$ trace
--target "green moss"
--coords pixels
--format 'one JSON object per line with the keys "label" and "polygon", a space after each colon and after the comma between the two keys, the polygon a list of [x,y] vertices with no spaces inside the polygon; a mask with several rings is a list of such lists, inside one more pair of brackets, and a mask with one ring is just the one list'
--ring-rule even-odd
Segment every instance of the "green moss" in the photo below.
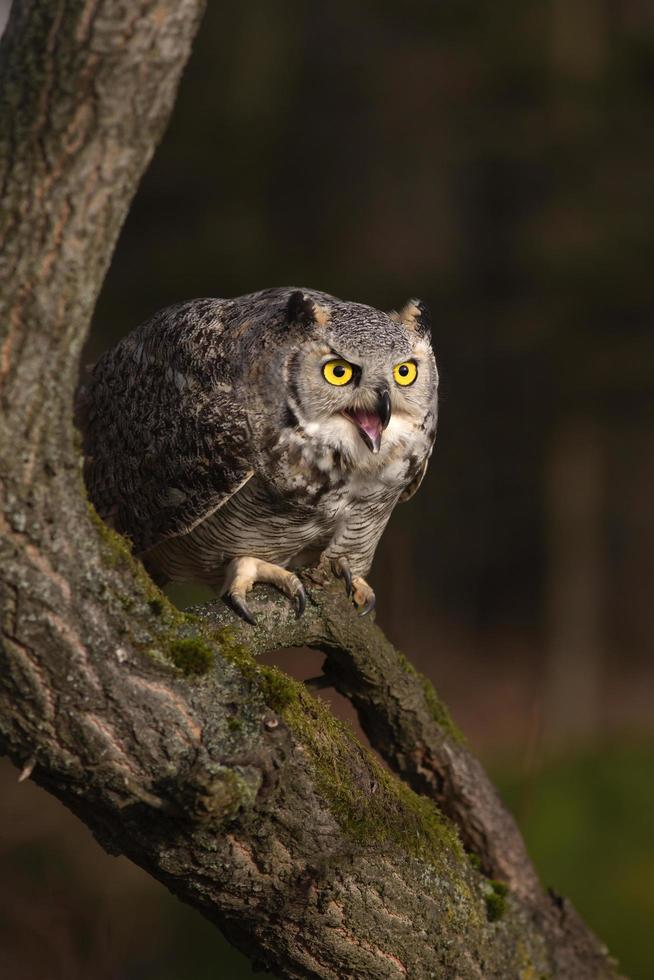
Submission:
{"label": "green moss", "polygon": [[447,708],[439,698],[432,684],[424,675],[418,674],[425,697],[432,719],[456,741],[461,742],[465,741],[464,735],[455,724]]}
{"label": "green moss", "polygon": [[[435,864],[444,850],[453,851],[463,859],[463,852],[456,832],[432,801],[416,794],[379,764],[371,754],[361,746],[350,728],[337,720],[326,705],[307,691],[306,687],[276,668],[260,664],[245,645],[237,640],[231,630],[224,629],[211,634],[220,645],[223,656],[237,667],[243,676],[257,685],[266,704],[281,716],[309,752],[319,790],[328,802],[335,817],[344,830],[362,846],[371,846],[382,843],[396,844],[410,854]],[[352,759],[358,755],[360,764],[352,773]]]}
{"label": "green moss", "polygon": [[115,598],[119,606],[128,613],[135,613],[140,609],[152,616],[153,622],[146,635],[133,638],[134,645],[161,662],[169,663],[189,677],[205,675],[213,665],[215,653],[214,647],[201,619],[193,615],[179,611],[156,586],[141,563],[132,555],[129,540],[108,527],[89,502],[88,507],[91,520],[98,533],[104,557],[108,565],[113,568],[124,568],[128,575],[127,588],[118,592]]}
{"label": "green moss", "polygon": [[250,649],[236,637],[233,629],[227,627],[211,631],[211,636],[220,647],[224,658],[238,667],[245,676],[252,677],[257,676],[261,665],[257,663]]}
{"label": "green moss", "polygon": [[[89,517],[98,534],[106,562],[112,568],[124,566],[128,569],[137,588],[152,614],[164,621],[168,626],[179,626],[189,622],[191,618],[175,608],[153,582],[143,565],[132,553],[129,539],[121,535],[108,526],[100,517],[91,503],[87,501]],[[118,596],[118,600],[125,610],[133,611],[135,606],[134,600],[127,594]]]}
{"label": "green moss", "polygon": [[492,922],[499,920],[505,914],[507,902],[508,886],[503,882],[491,878],[488,882],[488,889],[485,897],[486,911],[488,920]]}
{"label": "green moss", "polygon": [[104,546],[105,556],[111,565],[115,566],[121,563],[131,563],[135,561],[127,538],[119,534],[107,525],[98,514],[92,503],[87,501],[89,516],[101,539]]}
{"label": "green moss", "polygon": [[207,673],[214,661],[214,649],[204,638],[197,637],[178,638],[171,640],[168,644],[166,650],[167,658],[180,670],[187,675],[201,675]]}
{"label": "green moss", "polygon": [[[304,744],[311,756],[319,789],[323,793],[340,825],[363,846],[388,843],[398,845],[410,854],[436,864],[444,849],[462,856],[461,846],[455,831],[431,800],[416,794],[379,764],[359,743],[350,729],[335,719],[327,707],[309,694],[303,686],[288,679],[294,687],[292,698],[286,688],[287,705],[282,710],[283,717]],[[361,765],[352,773],[352,760],[359,753]]]}
{"label": "green moss", "polygon": [[296,682],[282,671],[275,667],[262,667],[260,677],[265,701],[272,710],[281,713],[292,706],[297,697]]}
{"label": "green moss", "polygon": [[472,852],[468,852],[467,856],[470,864],[477,871],[481,871],[482,864],[481,859],[476,853]]}
{"label": "green moss", "polygon": [[275,667],[261,664],[255,658],[247,646],[235,639],[233,632],[227,627],[211,634],[221,647],[221,652],[225,659],[237,666],[244,677],[251,681],[255,681],[260,689],[266,704],[274,711],[281,713],[297,696],[296,688],[298,684],[282,671]]}
{"label": "green moss", "polygon": [[505,899],[494,892],[490,892],[485,899],[487,917],[490,922],[499,920],[503,915],[505,910]]}
{"label": "green moss", "polygon": [[131,613],[134,609],[135,605],[134,601],[129,595],[125,594],[118,596],[118,601],[123,609],[127,612]]}
{"label": "green moss", "polygon": [[162,616],[165,610],[165,604],[163,600],[163,595],[161,596],[151,596],[148,600],[148,605],[152,613],[157,616]]}
{"label": "green moss", "polygon": [[418,679],[422,687],[427,706],[432,719],[457,742],[464,742],[465,738],[452,719],[447,708],[439,698],[430,680],[415,669],[408,659],[399,651],[397,655],[401,669],[406,673],[410,674]]}

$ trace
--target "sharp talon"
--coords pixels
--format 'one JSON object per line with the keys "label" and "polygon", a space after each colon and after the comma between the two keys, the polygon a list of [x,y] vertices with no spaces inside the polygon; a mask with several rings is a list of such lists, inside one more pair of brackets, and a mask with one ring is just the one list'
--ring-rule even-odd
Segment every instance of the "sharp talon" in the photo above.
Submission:
{"label": "sharp talon", "polygon": [[304,614],[306,607],[306,594],[304,589],[301,585],[295,596],[296,618],[300,618]]}
{"label": "sharp talon", "polygon": [[376,597],[373,595],[365,604],[359,612],[359,616],[363,617],[367,615],[375,608],[376,602]]}
{"label": "sharp talon", "polygon": [[342,557],[332,562],[333,571],[336,576],[344,580],[346,589],[346,593],[349,598],[352,598],[353,588],[353,579],[351,571],[348,564],[347,559]]}
{"label": "sharp talon", "polygon": [[250,610],[245,600],[239,596],[234,594],[229,594],[228,596],[229,602],[236,613],[242,617],[247,622],[251,625],[256,625],[256,619]]}

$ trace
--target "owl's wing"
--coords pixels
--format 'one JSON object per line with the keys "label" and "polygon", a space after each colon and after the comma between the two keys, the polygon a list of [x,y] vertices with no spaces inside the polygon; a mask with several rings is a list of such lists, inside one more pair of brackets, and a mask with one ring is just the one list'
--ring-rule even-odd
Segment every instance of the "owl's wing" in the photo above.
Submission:
{"label": "owl's wing", "polygon": [[398,502],[404,502],[410,500],[415,494],[419,488],[424,478],[427,468],[429,460],[429,455],[427,455],[421,465],[417,472],[401,493]]}
{"label": "owl's wing", "polygon": [[117,530],[131,538],[136,553],[142,553],[165,538],[185,533],[221,506],[252,477],[251,437],[239,390],[239,379],[233,354],[220,317],[221,301],[206,299],[163,310],[99,360],[88,383],[79,390],[76,416],[84,437],[85,475],[89,495],[100,516]]}

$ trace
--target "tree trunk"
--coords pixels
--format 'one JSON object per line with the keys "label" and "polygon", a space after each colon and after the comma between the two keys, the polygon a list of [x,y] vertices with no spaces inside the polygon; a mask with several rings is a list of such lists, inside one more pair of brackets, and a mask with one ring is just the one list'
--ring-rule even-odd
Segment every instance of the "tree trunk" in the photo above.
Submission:
{"label": "tree trunk", "polygon": [[[110,0],[23,0],[15,5],[0,49],[2,225],[1,230],[0,415],[0,750],[79,815],[111,853],[124,853],[219,925],[232,941],[281,976],[335,978],[615,977],[609,958],[566,902],[542,893],[518,833],[481,769],[462,744],[433,692],[372,624],[361,622],[331,585],[311,588],[307,618],[296,624],[282,603],[260,592],[261,625],[250,631],[218,605],[184,616],[167,603],[121,540],[92,515],[83,490],[71,416],[79,353],[120,226],[166,121],[201,13],[201,0],[148,0],[137,5]],[[393,777],[301,686],[255,659],[265,647],[308,643],[325,650],[328,675],[353,701],[374,744],[406,782]]]}

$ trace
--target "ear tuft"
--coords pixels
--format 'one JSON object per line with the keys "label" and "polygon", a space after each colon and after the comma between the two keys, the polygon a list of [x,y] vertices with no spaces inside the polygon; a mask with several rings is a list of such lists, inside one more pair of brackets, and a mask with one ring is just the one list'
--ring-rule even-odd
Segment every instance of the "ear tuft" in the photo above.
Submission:
{"label": "ear tuft", "polygon": [[297,323],[308,326],[316,321],[316,309],[313,302],[300,290],[295,290],[289,297],[286,309],[287,319],[289,323]]}
{"label": "ear tuft", "polygon": [[430,336],[431,324],[431,319],[429,311],[426,305],[423,301],[414,298],[408,301],[398,313],[392,314],[393,318],[404,325],[408,329],[416,332],[421,336]]}

